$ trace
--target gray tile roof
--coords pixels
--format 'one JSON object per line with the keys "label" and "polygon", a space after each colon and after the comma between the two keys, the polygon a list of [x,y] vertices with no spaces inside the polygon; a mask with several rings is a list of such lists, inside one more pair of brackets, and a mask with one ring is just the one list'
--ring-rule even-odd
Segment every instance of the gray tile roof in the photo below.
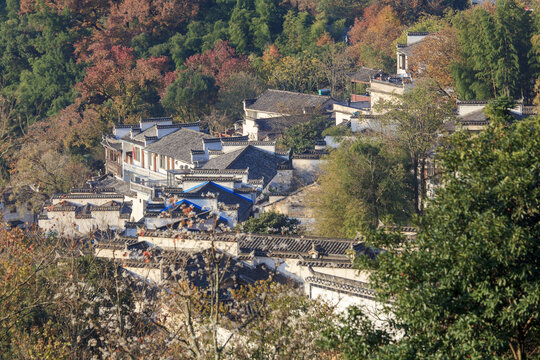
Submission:
{"label": "gray tile roof", "polygon": [[273,254],[289,255],[293,257],[310,257],[313,250],[314,250],[323,257],[328,259],[330,257],[347,258],[349,250],[362,251],[366,248],[356,240],[309,237],[304,238],[292,236],[266,235],[258,234],[246,234],[238,239],[239,253],[248,254],[254,252],[256,256],[267,256]]}
{"label": "gray tile roof", "polygon": [[141,122],[166,122],[173,121],[172,117],[154,117],[150,118],[141,118]]}
{"label": "gray tile roof", "polygon": [[[252,200],[249,200],[244,196],[237,194],[232,191],[227,189],[212,182],[207,183],[199,186],[186,192],[188,194],[196,194],[202,197],[204,195],[210,193],[217,194],[218,203],[222,203],[226,205],[238,205],[238,221],[240,222],[245,220],[249,217],[253,204]],[[182,198],[183,194],[177,194],[178,198]]]}
{"label": "gray tile roof", "polygon": [[376,294],[374,290],[370,289],[369,284],[365,282],[349,279],[315,271],[309,266],[310,276],[306,278],[306,282],[307,282],[313,285],[323,287],[323,288],[364,298],[375,299]]}
{"label": "gray tile roof", "polygon": [[[480,109],[459,117],[459,123],[462,125],[468,125],[477,126],[486,125],[490,122],[484,112],[484,109]],[[530,107],[525,107],[525,111],[523,113],[509,112],[516,120],[521,120],[535,113],[534,111],[530,111]]]}
{"label": "gray tile roof", "polygon": [[112,136],[103,136],[101,143],[104,147],[118,151],[121,151],[122,149],[122,142]]}
{"label": "gray tile roof", "polygon": [[305,152],[300,154],[293,154],[292,157],[294,159],[320,159],[323,157],[328,155],[330,153],[326,150],[309,150]]}
{"label": "gray tile roof", "polygon": [[183,128],[169,135],[168,135],[153,143],[148,145],[145,149],[153,153],[168,156],[187,163],[191,163],[191,150],[204,150],[202,139],[213,138],[210,135],[196,131],[184,128]]}
{"label": "gray tile roof", "polygon": [[[218,233],[214,235],[207,233],[198,233],[189,235],[192,239],[200,241],[209,241],[213,240],[225,242],[237,242],[238,245],[239,255],[247,255],[252,254],[256,256],[265,256],[278,255],[284,257],[298,258],[310,266],[315,262],[336,261],[340,264],[345,263],[350,259],[350,252],[363,253],[369,256],[374,256],[379,252],[365,247],[365,244],[356,239],[330,238],[306,236],[292,236],[268,234],[228,233]],[[169,237],[176,235],[158,231],[148,231],[144,236]],[[312,256],[314,251],[319,255],[315,260]]]}
{"label": "gray tile roof", "polygon": [[[123,140],[145,146],[145,140],[149,138],[153,138],[158,136],[158,129],[180,129],[186,127],[200,126],[200,122],[195,122],[193,123],[183,123],[167,124],[165,125],[161,124],[157,124],[143,131],[136,135],[131,138],[129,134],[123,137],[122,140]],[[157,118],[158,120],[146,119],[142,119],[149,121],[158,121],[162,119],[161,121],[167,121],[169,118]]]}
{"label": "gray tile roof", "polygon": [[299,114],[301,115],[283,116],[270,118],[260,119],[255,120],[260,134],[258,139],[264,139],[275,140],[279,138],[283,133],[291,127],[299,124],[307,122],[311,119],[313,115],[309,114]]}
{"label": "gray tile roof", "polygon": [[373,69],[365,67],[361,67],[360,69],[353,73],[349,75],[349,78],[354,81],[369,83],[372,77],[374,77],[376,74],[384,72],[381,70]]}
{"label": "gray tile roof", "polygon": [[410,45],[403,46],[398,46],[397,49],[397,53],[399,54],[403,54],[407,56],[409,56],[413,55],[416,50],[415,50],[421,43],[422,42],[418,42]]}
{"label": "gray tile roof", "polygon": [[136,135],[131,138],[129,134],[123,137],[122,140],[130,141],[131,142],[144,143],[145,141],[145,137],[148,136],[152,137],[157,136],[157,129],[153,126],[143,131]]}
{"label": "gray tile roof", "polygon": [[460,122],[463,123],[483,123],[487,121],[487,118],[484,112],[484,109],[480,109],[463,116],[460,116]]}
{"label": "gray tile roof", "polygon": [[253,110],[287,114],[300,114],[305,109],[323,110],[324,107],[333,101],[331,97],[316,95],[299,93],[280,90],[268,89],[262,94],[251,104],[246,104],[246,109]]}
{"label": "gray tile roof", "polygon": [[236,150],[232,152],[221,155],[211,159],[202,167],[206,169],[249,169],[248,179],[264,179],[264,187],[273,179],[277,172],[277,164],[280,159],[275,155],[263,150],[261,150],[251,145],[249,145],[241,149]]}
{"label": "gray tile roof", "polygon": [[110,175],[103,178],[98,181],[94,181],[89,184],[94,188],[96,193],[102,192],[104,191],[100,189],[114,189],[115,192],[119,194],[131,197],[136,197],[137,193],[130,188],[130,183],[122,180],[118,179],[111,175]]}

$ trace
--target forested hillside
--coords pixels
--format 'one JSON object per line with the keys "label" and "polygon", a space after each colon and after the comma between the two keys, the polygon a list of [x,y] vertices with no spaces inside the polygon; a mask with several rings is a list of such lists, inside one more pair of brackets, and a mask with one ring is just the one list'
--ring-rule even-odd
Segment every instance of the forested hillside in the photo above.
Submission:
{"label": "forested hillside", "polygon": [[[395,47],[409,28],[416,31],[439,31],[422,53],[429,67],[417,75],[433,77],[444,89],[454,88],[452,95],[467,99],[488,98],[503,94],[518,98],[535,96],[532,90],[537,70],[537,19],[513,1],[505,2],[506,6],[469,9],[467,0],[416,1],[362,0],[292,0],[288,2],[267,0],[6,0],[0,10],[0,107],[2,136],[0,165],[3,184],[33,184],[46,192],[63,191],[101,167],[100,135],[116,123],[133,123],[141,116],[171,115],[181,122],[201,119],[211,131],[222,131],[241,118],[242,100],[256,96],[268,87],[301,92],[312,92],[322,88],[331,88],[333,98],[346,99],[348,95],[346,74],[361,65],[395,71]],[[430,49],[441,49],[439,57],[424,55]]]}

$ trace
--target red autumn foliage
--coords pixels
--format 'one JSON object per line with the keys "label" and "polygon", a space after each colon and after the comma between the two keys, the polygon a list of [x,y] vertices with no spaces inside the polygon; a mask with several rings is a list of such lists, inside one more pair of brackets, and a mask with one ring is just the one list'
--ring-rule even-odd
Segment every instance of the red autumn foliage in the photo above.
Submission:
{"label": "red autumn foliage", "polygon": [[[81,61],[88,61],[94,52],[104,49],[110,49],[114,46],[129,46],[133,37],[143,33],[158,35],[163,32],[177,29],[180,25],[197,15],[199,8],[199,0],[187,0],[183,1],[173,0],[121,0],[117,1],[103,0],[47,0],[47,4],[52,3],[57,10],[65,8],[61,3],[89,4],[81,11],[82,5],[67,7],[71,11],[76,14],[90,10],[96,16],[85,21],[86,27],[93,27],[95,31],[88,37],[84,37],[75,44],[76,51]],[[22,0],[31,5],[25,6],[25,11],[33,11],[36,0]],[[93,3],[100,4],[93,7]]]}
{"label": "red autumn foliage", "polygon": [[228,41],[216,41],[213,49],[208,50],[201,54],[196,54],[188,58],[185,62],[185,66],[191,71],[199,71],[203,73],[214,77],[218,86],[223,86],[232,74],[240,72],[252,72],[253,70],[249,60],[246,56],[240,55],[236,53],[235,49],[228,45]]}
{"label": "red autumn foliage", "polygon": [[322,46],[334,44],[334,42],[329,33],[328,32],[324,32],[317,40],[316,44],[318,45],[316,46]]}
{"label": "red autumn foliage", "polygon": [[276,45],[273,44],[268,47],[268,48],[264,53],[262,57],[262,60],[265,61],[277,60],[282,57]]}
{"label": "red autumn foliage", "polygon": [[137,33],[147,32],[148,33],[158,33],[166,29],[176,28],[185,21],[195,16],[198,12],[199,8],[199,4],[198,0],[186,0],[182,1],[174,0],[124,0],[111,6],[111,17],[115,19],[115,26],[131,28]]}
{"label": "red autumn foliage", "polygon": [[162,88],[159,92],[160,97],[163,98],[168,88],[178,77],[178,70],[166,72],[163,78],[163,84]]}
{"label": "red autumn foliage", "polygon": [[129,91],[143,91],[148,87],[153,86],[157,89],[161,89],[163,85],[163,73],[166,67],[167,59],[164,57],[152,57],[148,59],[135,59],[131,48],[120,46],[112,46],[111,51],[101,50],[95,52],[91,59],[94,65],[86,69],[86,75],[83,81],[75,86],[81,95],[81,101],[87,103],[96,103],[98,104],[110,99],[116,101],[120,97],[127,96]]}

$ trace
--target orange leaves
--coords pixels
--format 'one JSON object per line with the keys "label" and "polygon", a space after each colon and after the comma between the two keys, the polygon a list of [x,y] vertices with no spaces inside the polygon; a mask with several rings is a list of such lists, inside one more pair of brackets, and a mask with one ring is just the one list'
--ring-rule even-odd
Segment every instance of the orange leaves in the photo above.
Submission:
{"label": "orange leaves", "polygon": [[330,45],[335,43],[328,32],[324,32],[317,40],[316,45],[319,46]]}
{"label": "orange leaves", "polygon": [[393,9],[389,6],[380,9],[380,5],[376,3],[365,9],[363,19],[357,18],[354,25],[349,32],[352,44],[351,51],[359,64],[368,66],[378,68],[384,63],[394,58],[395,51],[394,42],[400,35],[404,27]]}
{"label": "orange leaves", "polygon": [[180,1],[174,0],[123,0],[117,5],[111,7],[111,16],[115,18],[117,26],[130,27],[134,28],[136,33],[144,32],[151,33],[158,33],[168,28],[174,28],[197,14],[199,7],[199,2],[196,0]]}
{"label": "orange leaves", "polygon": [[460,48],[457,37],[456,29],[450,26],[446,26],[438,32],[431,34],[424,39],[422,43],[418,44],[415,48],[414,54],[409,59],[409,69],[414,77],[427,77],[436,81],[442,89],[447,89],[453,86],[453,80],[450,71],[450,64],[461,61]]}

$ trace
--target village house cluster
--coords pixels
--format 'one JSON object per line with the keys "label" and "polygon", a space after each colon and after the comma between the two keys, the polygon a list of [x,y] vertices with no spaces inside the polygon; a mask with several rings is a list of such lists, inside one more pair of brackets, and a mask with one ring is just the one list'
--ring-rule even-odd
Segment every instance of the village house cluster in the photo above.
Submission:
{"label": "village house cluster", "polygon": [[[103,134],[102,144],[105,154],[105,174],[88,181],[88,187],[53,196],[37,218],[39,228],[72,237],[91,237],[97,256],[113,259],[120,262],[126,269],[157,283],[165,280],[164,255],[176,252],[201,252],[213,245],[250,269],[263,265],[271,267],[301,286],[309,297],[321,297],[335,302],[341,310],[352,304],[363,305],[375,314],[378,308],[373,291],[366,285],[367,277],[353,268],[353,258],[360,253],[375,256],[375,250],[365,248],[360,240],[234,233],[234,229],[242,222],[263,212],[275,211],[298,219],[306,230],[314,223],[306,199],[316,188],[319,169],[330,149],[339,145],[337,139],[330,136],[318,140],[313,149],[299,154],[278,150],[275,143],[287,129],[294,125],[304,123],[316,115],[329,117],[335,121],[335,126],[349,128],[353,134],[369,131],[392,131],[392,124],[381,124],[381,113],[375,105],[380,101],[395,101],[414,83],[409,70],[409,58],[418,44],[429,34],[408,32],[407,45],[397,45],[397,67],[394,75],[376,69],[362,68],[349,75],[351,96],[347,102],[339,102],[329,96],[305,94],[269,89],[255,99],[244,99],[244,118],[236,123],[234,132],[226,136],[214,136],[202,130],[199,122],[177,123],[171,118],[142,118],[138,124],[116,124],[110,134]],[[458,122],[447,125],[450,131],[460,126],[471,131],[480,131],[488,122],[483,110],[487,103],[482,101],[458,101]],[[518,118],[533,114],[533,108],[519,103],[511,112]],[[14,225],[19,225],[13,215],[20,213],[8,201],[3,200],[4,219],[8,212]],[[413,228],[402,228],[406,236],[415,236]]]}

